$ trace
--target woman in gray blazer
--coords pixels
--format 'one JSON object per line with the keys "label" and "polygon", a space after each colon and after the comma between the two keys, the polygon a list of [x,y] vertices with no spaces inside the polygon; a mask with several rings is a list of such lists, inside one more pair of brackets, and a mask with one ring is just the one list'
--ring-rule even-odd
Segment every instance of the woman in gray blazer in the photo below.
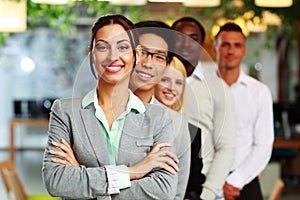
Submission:
{"label": "woman in gray blazer", "polygon": [[48,192],[52,195],[66,199],[174,199],[177,183],[178,159],[174,153],[172,128],[172,122],[164,107],[142,103],[128,88],[130,74],[135,64],[139,60],[140,52],[138,46],[138,38],[135,33],[133,23],[121,15],[108,15],[99,18],[93,26],[89,48],[90,63],[94,73],[98,80],[98,86],[82,98],[73,98],[56,100],[52,107],[48,132],[48,143],[45,151],[43,165],[43,179]]}

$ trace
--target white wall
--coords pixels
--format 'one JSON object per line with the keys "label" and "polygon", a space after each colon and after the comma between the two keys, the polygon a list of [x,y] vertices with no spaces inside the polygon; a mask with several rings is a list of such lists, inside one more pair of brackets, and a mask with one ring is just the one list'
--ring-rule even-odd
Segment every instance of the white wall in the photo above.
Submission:
{"label": "white wall", "polygon": [[264,33],[252,33],[247,39],[247,46],[248,50],[246,55],[244,61],[248,66],[248,68],[252,67],[252,70],[254,70],[253,68],[255,64],[260,63],[261,65],[261,69],[260,71],[256,71],[257,75],[257,77],[259,80],[267,85],[271,91],[273,98],[274,102],[278,100],[278,61],[276,52],[274,48],[275,43],[274,38],[269,41],[272,46],[270,49],[265,47],[266,37]]}
{"label": "white wall", "polygon": [[[18,99],[30,99],[53,98],[68,97],[72,95],[73,82],[77,71],[82,61],[86,57],[87,46],[89,39],[85,34],[78,32],[76,34],[77,39],[71,39],[67,41],[61,40],[59,36],[52,30],[45,28],[38,28],[40,29],[30,30],[24,33],[15,34],[8,38],[4,47],[0,47],[0,111],[0,148],[7,148],[9,143],[9,121],[13,116],[13,100]],[[33,146],[45,143],[46,131],[45,127],[17,127],[15,141],[17,146]],[[35,70],[31,72],[24,72],[20,67],[20,62],[23,56],[30,57],[35,63]]]}

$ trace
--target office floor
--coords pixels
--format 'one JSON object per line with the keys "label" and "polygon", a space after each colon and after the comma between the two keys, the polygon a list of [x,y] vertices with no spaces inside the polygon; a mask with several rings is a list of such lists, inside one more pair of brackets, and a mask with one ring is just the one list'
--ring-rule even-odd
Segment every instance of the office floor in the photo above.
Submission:
{"label": "office floor", "polygon": [[[42,161],[43,155],[43,151],[20,151],[15,154],[15,162],[20,178],[23,183],[27,194],[47,194],[47,193],[43,185],[41,174]],[[287,181],[287,185],[284,190],[281,200],[300,200],[300,185],[299,180],[291,179]],[[6,192],[2,182],[0,179],[0,200],[7,200]],[[0,151],[0,161],[8,158],[8,154],[7,151]]]}

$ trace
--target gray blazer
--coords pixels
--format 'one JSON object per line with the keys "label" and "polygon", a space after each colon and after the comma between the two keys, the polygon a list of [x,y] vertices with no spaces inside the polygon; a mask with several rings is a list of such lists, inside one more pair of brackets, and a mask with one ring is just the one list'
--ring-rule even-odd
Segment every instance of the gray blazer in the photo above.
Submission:
{"label": "gray blazer", "polygon": [[[85,108],[81,107],[82,98],[77,99],[72,99],[56,100],[53,105],[51,112],[48,133],[48,143],[45,151],[43,165],[43,178],[46,188],[51,195],[61,197],[67,199],[94,199],[98,196],[105,195],[111,195],[112,199],[174,199],[178,180],[177,174],[173,175],[164,170],[160,169],[154,170],[141,179],[131,181],[131,188],[121,189],[119,194],[108,194],[108,184],[105,165],[110,165],[108,154],[106,137],[99,122],[95,116],[95,111],[92,105]],[[172,121],[165,110],[166,108],[160,106],[144,104],[146,108],[146,113],[136,113],[130,112],[126,118],[120,143],[117,165],[124,166],[124,170],[140,161],[147,155],[154,144],[161,142],[169,142],[173,143],[174,137],[172,133]],[[82,166],[78,167],[71,165],[61,165],[50,161],[55,157],[47,152],[51,149],[56,149],[51,145],[51,141],[59,142],[62,137],[71,145],[77,160]],[[169,150],[175,152],[174,145]]]}
{"label": "gray blazer", "polygon": [[[191,139],[193,139],[190,135],[187,118],[182,114],[171,109],[167,108],[170,114],[169,114],[173,122],[172,124],[173,126],[173,133],[175,138],[174,143],[176,149],[176,153],[179,160],[179,162],[178,166],[180,170],[178,173],[178,182],[176,195],[174,199],[175,200],[180,200],[184,199],[188,182],[190,170],[191,158]],[[165,107],[165,106],[156,99],[154,98],[153,104],[156,104]]]}

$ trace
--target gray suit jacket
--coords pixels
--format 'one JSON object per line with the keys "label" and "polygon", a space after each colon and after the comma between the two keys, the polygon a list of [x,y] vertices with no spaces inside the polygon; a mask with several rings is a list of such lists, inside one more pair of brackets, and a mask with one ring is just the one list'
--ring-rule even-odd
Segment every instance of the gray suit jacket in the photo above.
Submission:
{"label": "gray suit jacket", "polygon": [[[93,106],[91,105],[84,109],[81,105],[82,99],[77,99],[72,99],[56,100],[52,108],[48,132],[48,143],[45,152],[43,166],[43,177],[46,188],[51,195],[69,199],[93,199],[99,196],[108,194],[108,183],[105,165],[110,165],[107,147],[107,142],[100,123],[95,116],[95,111]],[[169,142],[173,143],[174,137],[172,133],[172,121],[163,107],[145,104],[146,109],[146,113],[136,113],[130,112],[126,118],[120,143],[117,165],[123,167],[124,170],[128,170],[127,166],[131,166],[142,160],[149,152],[153,145],[160,142]],[[156,169],[143,178],[138,180],[131,181],[131,188],[121,189],[119,194],[111,194],[112,199],[174,199],[176,192],[178,177],[167,172],[161,169]],[[55,157],[47,152],[51,149],[56,149],[51,144],[52,141],[59,141],[63,137],[71,146],[80,165],[82,166],[78,167],[71,165],[61,165],[50,161]],[[171,151],[175,152],[172,146]]]}
{"label": "gray suit jacket", "polygon": [[[193,139],[190,135],[187,118],[182,114],[171,109],[167,108],[170,114],[170,116],[173,122],[173,132],[175,139],[174,144],[176,148],[176,153],[179,160],[179,162],[178,166],[180,170],[178,173],[178,181],[177,192],[174,200],[180,200],[184,199],[188,182],[190,170],[191,156],[191,139]],[[154,99],[153,103],[161,106],[166,107],[156,99]]]}

